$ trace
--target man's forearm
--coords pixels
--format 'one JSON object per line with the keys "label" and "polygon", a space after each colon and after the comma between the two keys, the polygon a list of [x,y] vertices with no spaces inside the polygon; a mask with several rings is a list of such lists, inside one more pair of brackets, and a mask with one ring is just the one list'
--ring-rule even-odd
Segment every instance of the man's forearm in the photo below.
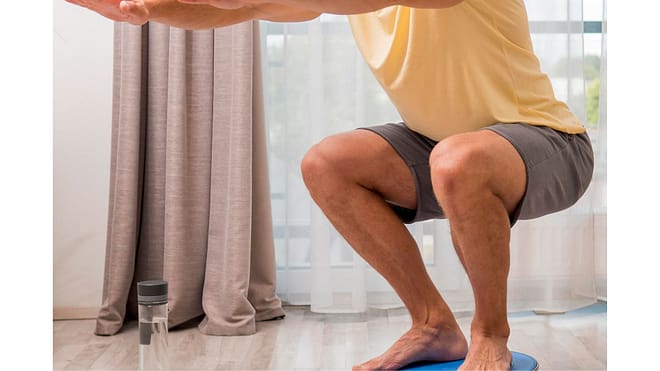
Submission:
{"label": "man's forearm", "polygon": [[321,13],[327,13],[347,15],[352,14],[357,14],[370,12],[394,5],[402,5],[417,8],[448,8],[461,2],[464,0],[272,0],[276,3],[293,7],[307,9]]}
{"label": "man's forearm", "polygon": [[254,8],[248,7],[230,10],[219,9],[211,6],[203,5],[190,5],[181,3],[175,0],[144,0],[145,4],[149,12],[149,20],[170,25],[176,27],[187,29],[205,29],[221,27],[244,22],[250,20],[257,19],[257,14]]}
{"label": "man's forearm", "polygon": [[297,22],[309,20],[317,17],[320,13],[303,8],[291,7],[284,4],[266,2],[256,5],[251,5],[236,9],[221,9],[207,5],[196,5],[186,4],[173,0],[144,0],[150,14],[149,20],[187,29],[204,29],[222,27],[251,20],[265,20],[277,22]]}
{"label": "man's forearm", "polygon": [[[150,14],[149,20],[159,22],[186,29],[201,29],[221,27],[255,19],[259,19],[280,22],[295,22],[313,19],[321,13],[344,14],[357,14],[369,12],[394,5],[401,5],[419,8],[445,8],[455,5],[464,0],[301,0],[243,0],[245,6],[234,9],[224,9],[220,7],[201,4],[188,4],[173,0],[144,0]],[[237,4],[242,1],[236,0]]]}

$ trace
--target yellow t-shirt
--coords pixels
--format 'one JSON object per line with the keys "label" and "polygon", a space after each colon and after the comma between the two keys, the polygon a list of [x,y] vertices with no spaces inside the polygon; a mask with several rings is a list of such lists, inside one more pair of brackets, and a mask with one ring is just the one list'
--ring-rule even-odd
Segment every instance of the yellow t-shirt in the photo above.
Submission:
{"label": "yellow t-shirt", "polygon": [[398,110],[402,118],[411,129],[435,140],[439,140],[453,134],[476,130],[497,123],[523,123],[546,126],[568,133],[580,133],[586,130],[566,104],[556,99],[549,78],[541,71],[539,62],[533,51],[524,0],[466,0],[453,7],[442,9],[422,9],[394,6],[370,13],[348,16],[354,36],[366,61]]}

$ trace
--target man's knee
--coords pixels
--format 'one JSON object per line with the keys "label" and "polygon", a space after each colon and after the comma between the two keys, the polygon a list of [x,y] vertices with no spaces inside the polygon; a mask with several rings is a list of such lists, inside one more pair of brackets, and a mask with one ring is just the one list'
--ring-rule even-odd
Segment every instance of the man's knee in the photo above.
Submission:
{"label": "man's knee", "polygon": [[446,139],[437,144],[430,156],[430,169],[434,192],[443,209],[459,208],[467,203],[461,201],[483,196],[493,196],[498,198],[509,213],[513,212],[525,193],[526,175],[525,164],[515,148],[504,138],[493,132],[485,130],[480,132],[461,134]]}
{"label": "man's knee", "polygon": [[442,203],[473,192],[477,192],[487,188],[490,175],[488,167],[491,156],[483,146],[458,137],[450,137],[438,143],[431,153],[429,160],[432,183],[434,191],[440,202]]}
{"label": "man's knee", "polygon": [[312,146],[304,156],[301,162],[301,171],[304,182],[308,188],[313,187],[320,182],[323,182],[323,179],[336,173],[337,167],[342,160],[341,140],[335,136],[331,136]]}
{"label": "man's knee", "polygon": [[314,144],[306,153],[303,158],[301,162],[301,172],[303,180],[308,188],[310,188],[310,185],[314,183],[324,171],[323,168],[327,166],[327,160],[323,157],[323,152],[319,147],[318,149],[319,144]]}

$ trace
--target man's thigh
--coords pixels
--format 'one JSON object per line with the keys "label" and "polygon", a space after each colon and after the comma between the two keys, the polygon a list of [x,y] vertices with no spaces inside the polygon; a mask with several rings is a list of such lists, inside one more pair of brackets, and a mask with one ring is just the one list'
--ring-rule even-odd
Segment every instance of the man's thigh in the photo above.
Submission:
{"label": "man's thigh", "polygon": [[391,204],[401,207],[414,209],[416,204],[416,193],[415,184],[407,165],[390,144],[382,137],[373,132],[366,130],[355,130],[326,137],[309,152],[322,157],[334,171],[349,180],[378,193]]}
{"label": "man's thigh", "polygon": [[512,221],[532,219],[563,210],[571,206],[579,200],[589,186],[592,176],[594,163],[592,146],[587,133],[575,134],[569,134],[557,131],[547,127],[522,124],[497,124],[484,128],[497,133],[509,141],[518,152],[525,163],[527,178],[527,183],[524,195],[512,216]]}
{"label": "man's thigh", "polygon": [[[593,168],[593,154],[590,142],[587,134],[568,134],[556,131],[550,128],[525,124],[495,124],[482,129],[500,135],[496,144],[507,146],[507,153],[516,156],[517,163],[523,162],[525,170],[525,182],[524,191],[515,193],[517,205],[509,207],[511,226],[519,219],[531,219],[562,210],[574,204],[585,191],[590,181]],[[404,222],[409,223],[431,219],[445,218],[442,208],[435,197],[431,182],[429,163],[430,154],[439,143],[409,129],[402,123],[381,125],[367,128],[383,137],[394,149],[408,167],[413,179],[417,198],[416,207],[404,210],[395,207],[395,211]],[[484,138],[484,142],[487,147],[489,135],[480,135],[481,130],[449,137],[450,141],[460,142],[461,137],[477,136]],[[511,160],[494,158],[492,167],[505,169]]]}
{"label": "man's thigh", "polygon": [[431,187],[431,181],[429,165],[429,156],[437,142],[411,130],[403,123],[389,123],[365,128],[356,131],[371,131],[384,139],[405,165],[415,191],[416,199],[414,204],[391,204],[392,208],[403,222],[408,223],[431,219],[444,218],[444,214],[438,203]]}

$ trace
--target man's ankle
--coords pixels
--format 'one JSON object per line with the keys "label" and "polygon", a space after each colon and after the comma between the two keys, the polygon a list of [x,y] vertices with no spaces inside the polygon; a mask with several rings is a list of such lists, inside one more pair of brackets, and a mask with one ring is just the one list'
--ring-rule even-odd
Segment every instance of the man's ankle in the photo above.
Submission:
{"label": "man's ankle", "polygon": [[480,323],[477,321],[473,321],[471,328],[471,337],[473,338],[477,337],[482,338],[493,338],[508,339],[510,335],[510,328],[508,322],[500,323]]}
{"label": "man's ankle", "polygon": [[457,323],[455,318],[451,312],[431,311],[433,312],[426,313],[412,317],[412,322],[413,327],[423,327],[441,329],[450,329],[452,330],[459,329],[458,323]]}

